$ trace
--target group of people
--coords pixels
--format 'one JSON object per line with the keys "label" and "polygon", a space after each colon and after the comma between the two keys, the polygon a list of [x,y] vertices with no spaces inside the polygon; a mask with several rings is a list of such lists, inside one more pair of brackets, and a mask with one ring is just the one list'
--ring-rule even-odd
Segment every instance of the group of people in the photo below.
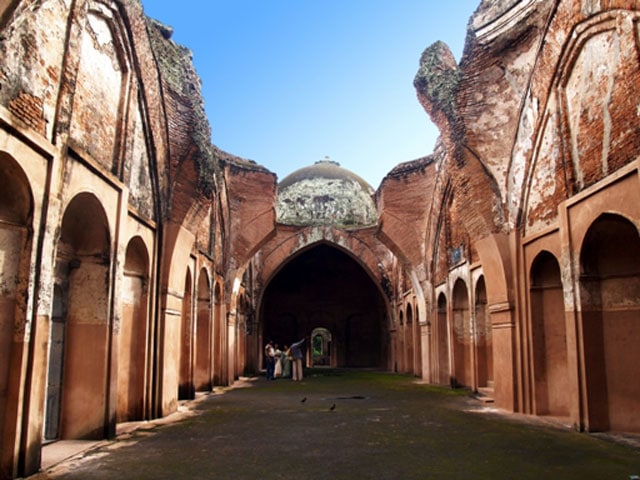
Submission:
{"label": "group of people", "polygon": [[304,338],[299,341],[294,343],[290,346],[284,346],[283,350],[279,349],[278,344],[270,340],[265,346],[266,380],[274,380],[277,378],[287,378],[291,377],[293,381],[300,381],[303,379],[302,360],[303,360],[302,345],[304,342]]}

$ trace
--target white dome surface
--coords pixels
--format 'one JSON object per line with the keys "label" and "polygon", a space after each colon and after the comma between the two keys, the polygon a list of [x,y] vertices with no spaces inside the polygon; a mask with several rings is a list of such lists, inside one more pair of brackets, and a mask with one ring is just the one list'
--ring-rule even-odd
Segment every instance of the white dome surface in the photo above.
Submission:
{"label": "white dome surface", "polygon": [[377,213],[373,198],[374,191],[363,179],[348,170],[340,167],[338,163],[327,160],[322,160],[309,167],[305,167],[294,172],[281,181],[278,186],[278,197],[276,209],[277,221],[282,224],[306,226],[317,225],[330,225],[340,227],[361,227],[375,225],[377,221]]}

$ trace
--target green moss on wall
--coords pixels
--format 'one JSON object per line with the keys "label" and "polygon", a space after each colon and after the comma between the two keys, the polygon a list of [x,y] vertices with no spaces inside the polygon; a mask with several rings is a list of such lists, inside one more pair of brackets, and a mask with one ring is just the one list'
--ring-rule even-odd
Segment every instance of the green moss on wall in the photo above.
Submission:
{"label": "green moss on wall", "polygon": [[159,70],[165,85],[180,97],[181,101],[188,106],[192,118],[189,124],[189,135],[196,149],[194,157],[198,173],[198,188],[200,192],[207,196],[213,193],[215,186],[215,177],[219,162],[215,154],[215,150],[211,143],[211,128],[204,109],[204,103],[201,92],[201,80],[194,68],[191,51],[185,47],[177,44],[170,39],[172,32],[171,28],[153,19],[148,19],[148,29]]}
{"label": "green moss on wall", "polygon": [[443,111],[451,120],[455,115],[455,97],[460,79],[460,72],[451,51],[444,42],[437,41],[426,49],[421,56],[419,69],[414,79],[414,86],[435,108]]}

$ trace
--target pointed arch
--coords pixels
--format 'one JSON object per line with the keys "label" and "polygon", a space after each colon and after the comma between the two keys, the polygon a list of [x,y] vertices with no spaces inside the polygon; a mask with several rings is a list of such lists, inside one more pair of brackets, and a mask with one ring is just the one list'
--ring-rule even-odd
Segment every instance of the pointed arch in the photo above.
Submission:
{"label": "pointed arch", "polygon": [[194,383],[196,391],[209,391],[212,387],[212,330],[211,307],[211,291],[209,275],[205,268],[201,268],[198,278],[196,305],[195,357]]}
{"label": "pointed arch", "polygon": [[3,181],[0,190],[0,255],[2,267],[0,278],[0,433],[0,471],[9,471],[18,460],[13,457],[15,450],[16,436],[4,432],[18,432],[17,426],[20,421],[20,403],[19,399],[21,394],[20,375],[15,375],[23,369],[21,359],[24,349],[25,334],[28,320],[27,309],[27,298],[32,250],[34,202],[32,189],[25,171],[12,156],[0,151],[0,177]]}
{"label": "pointed arch", "polygon": [[404,354],[405,358],[405,373],[411,374],[415,374],[416,367],[415,350],[416,352],[415,343],[416,336],[415,335],[414,323],[413,314],[413,310],[410,302],[406,307],[406,312],[405,319],[406,317],[405,334],[405,350]]}
{"label": "pointed arch", "polygon": [[565,394],[568,383],[568,358],[564,312],[563,290],[559,263],[553,254],[547,251],[541,251],[532,262],[530,274],[531,336],[533,358],[533,375],[535,395],[534,402],[534,412],[539,415],[569,416],[569,396]]}
{"label": "pointed arch", "polygon": [[471,362],[471,343],[470,326],[469,295],[466,283],[461,279],[457,279],[453,287],[452,314],[450,321],[452,334],[453,354],[453,370],[454,384],[457,386],[465,386],[469,387],[472,385]]}
{"label": "pointed arch", "polygon": [[451,355],[450,348],[450,338],[449,328],[447,320],[447,313],[448,309],[447,302],[447,298],[443,291],[438,296],[437,304],[435,336],[436,352],[436,357],[434,377],[439,384],[452,384],[453,372],[451,371],[450,362]]}
{"label": "pointed arch", "polygon": [[121,23],[121,14],[116,4],[93,0],[87,3],[86,20],[78,34],[79,45],[78,58],[66,62],[76,62],[70,105],[69,133],[70,137],[104,167],[110,171],[121,172],[120,160],[124,149],[124,133],[126,129],[127,110],[130,105],[133,86],[132,57],[129,47],[132,43],[125,28]]}
{"label": "pointed arch", "polygon": [[640,382],[632,380],[637,377],[637,367],[640,363],[640,321],[640,237],[637,227],[623,216],[612,214],[603,214],[592,223],[587,232],[580,250],[580,298],[582,317],[585,379],[588,429],[592,431],[611,430],[640,432],[640,419],[637,414],[640,408]]}
{"label": "pointed arch", "polygon": [[612,1],[598,13],[584,16],[574,25],[558,25],[567,20],[562,16],[549,19],[558,28],[571,29],[571,35],[566,35],[566,43],[560,47],[552,42],[544,42],[537,61],[541,65],[553,63],[558,65],[552,75],[546,68],[535,68],[520,120],[519,135],[530,137],[530,152],[515,152],[509,174],[514,183],[510,189],[520,192],[520,198],[514,196],[510,208],[528,236],[545,228],[556,220],[558,204],[620,169],[636,156],[640,150],[633,140],[635,133],[635,105],[627,99],[637,97],[640,80],[640,62],[637,55],[640,42],[636,33],[640,19],[640,13],[632,10],[624,2]]}
{"label": "pointed arch", "polygon": [[[422,340],[423,330],[421,326],[423,323],[426,329],[426,323],[420,316],[420,309],[418,303],[414,307],[415,311],[414,318],[414,330],[415,348],[414,359],[415,370],[414,372],[415,376],[424,378],[423,372],[426,367],[428,359],[423,359],[423,347]],[[423,360],[425,363],[423,366]]]}
{"label": "pointed arch", "polygon": [[491,321],[488,309],[487,293],[484,275],[480,275],[476,283],[474,298],[474,343],[476,362],[476,383],[478,388],[492,388],[494,379],[493,356],[493,346]]}
{"label": "pointed arch", "polygon": [[329,367],[334,366],[334,360],[332,354],[332,336],[331,331],[323,327],[317,327],[312,330],[311,337],[312,344],[311,359],[311,366],[324,366]]}
{"label": "pointed arch", "polygon": [[180,336],[181,340],[180,345],[180,355],[178,399],[191,399],[195,397],[195,393],[193,376],[194,368],[194,334],[193,311],[193,285],[191,269],[187,266],[185,277],[185,281],[184,292],[182,300],[181,321]]}
{"label": "pointed arch", "polygon": [[228,370],[227,345],[228,332],[227,329],[227,322],[224,314],[223,291],[220,282],[216,282],[214,286],[214,316],[213,351],[214,359],[213,376],[215,385],[226,385],[230,382],[227,377]]}
{"label": "pointed arch", "polygon": [[[263,340],[273,340],[280,344],[290,344],[304,337],[309,339],[313,328],[324,327],[332,332],[332,343],[336,360],[338,366],[368,367],[381,367],[388,357],[388,332],[386,303],[379,285],[373,281],[369,272],[345,249],[327,242],[316,242],[311,246],[297,251],[284,261],[268,281],[261,296],[259,306],[259,319]],[[288,325],[284,324],[283,319],[289,319]]]}
{"label": "pointed arch", "polygon": [[[70,201],[64,212],[56,251],[55,280],[61,299],[61,309],[64,313],[65,333],[63,350],[62,383],[59,416],[58,439],[104,438],[108,420],[105,413],[108,399],[107,384],[110,319],[110,273],[111,241],[108,223],[104,208],[92,193],[79,193]],[[57,368],[50,354],[49,369]]]}
{"label": "pointed arch", "polygon": [[116,417],[118,422],[140,420],[144,418],[145,393],[147,362],[147,338],[149,326],[148,313],[148,297],[150,260],[148,250],[141,237],[137,236],[132,238],[127,246],[125,257],[121,322],[118,334],[118,361],[117,384],[118,391]]}

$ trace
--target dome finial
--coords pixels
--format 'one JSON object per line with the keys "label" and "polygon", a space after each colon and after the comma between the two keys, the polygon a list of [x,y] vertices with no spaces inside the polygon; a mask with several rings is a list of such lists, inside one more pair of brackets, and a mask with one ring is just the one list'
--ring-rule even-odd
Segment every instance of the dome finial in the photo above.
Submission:
{"label": "dome finial", "polygon": [[325,155],[323,159],[320,160],[315,162],[315,164],[334,164],[332,165],[340,166],[340,164],[338,162],[331,160],[329,156],[327,155]]}

